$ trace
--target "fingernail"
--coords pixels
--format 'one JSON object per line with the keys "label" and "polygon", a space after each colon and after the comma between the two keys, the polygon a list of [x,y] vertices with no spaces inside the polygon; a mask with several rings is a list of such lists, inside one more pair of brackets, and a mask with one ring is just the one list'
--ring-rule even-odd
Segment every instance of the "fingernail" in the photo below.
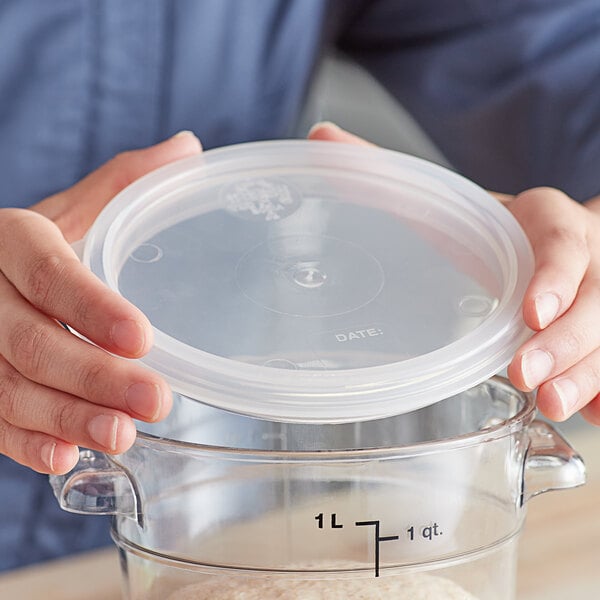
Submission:
{"label": "fingernail", "polygon": [[144,349],[146,342],[146,336],[143,328],[139,323],[132,319],[125,319],[116,322],[112,327],[110,333],[111,340],[118,349],[127,354],[136,355],[140,354]]}
{"label": "fingernail", "polygon": [[198,152],[202,151],[202,146],[201,142],[194,132],[189,130],[181,130],[175,134],[169,139],[174,140],[183,138],[187,138],[194,143],[195,148],[194,149]]}
{"label": "fingernail", "polygon": [[579,391],[577,386],[574,381],[568,378],[563,378],[553,381],[551,384],[555,391],[555,392],[559,399],[563,416],[566,418],[570,416],[574,413],[579,399]]}
{"label": "fingernail", "polygon": [[55,471],[54,470],[53,461],[54,463],[54,455],[56,447],[56,442],[47,442],[41,449],[41,458],[44,463],[51,472]]}
{"label": "fingernail", "polygon": [[527,351],[522,357],[521,362],[521,369],[524,382],[528,388],[533,389],[545,380],[550,374],[554,365],[553,357],[548,352],[538,349]]}
{"label": "fingernail", "polygon": [[119,421],[118,416],[106,415],[98,415],[88,422],[88,431],[90,436],[98,445],[108,449],[110,451],[114,451],[116,450]]}
{"label": "fingernail", "polygon": [[135,383],[128,387],[125,394],[125,398],[127,405],[131,411],[145,420],[154,421],[160,412],[162,403],[161,392],[160,388],[157,384],[139,383]]}
{"label": "fingernail", "polygon": [[330,121],[321,121],[316,123],[310,128],[308,135],[312,135],[311,134],[318,129],[323,128],[328,128],[333,129],[338,131],[342,129],[336,124]]}
{"label": "fingernail", "polygon": [[175,138],[185,137],[190,136],[196,138],[198,137],[190,130],[181,130],[172,136],[172,139]]}
{"label": "fingernail", "polygon": [[544,293],[537,296],[534,301],[539,327],[542,329],[546,327],[550,322],[552,322],[558,313],[560,305],[560,301],[557,295],[553,293]]}

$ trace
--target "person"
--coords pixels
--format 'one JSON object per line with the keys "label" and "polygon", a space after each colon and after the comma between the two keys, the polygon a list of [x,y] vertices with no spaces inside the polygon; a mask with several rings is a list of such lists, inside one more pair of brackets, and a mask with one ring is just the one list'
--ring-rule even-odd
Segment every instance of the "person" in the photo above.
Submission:
{"label": "person", "polygon": [[[168,414],[171,398],[166,382],[129,359],[142,356],[152,345],[151,325],[139,310],[105,288],[80,263],[69,245],[82,237],[104,205],[124,186],[156,167],[202,151],[198,135],[206,147],[292,135],[314,69],[325,48],[335,46],[370,69],[408,109],[461,173],[498,194],[526,230],[535,252],[535,273],[524,298],[523,315],[535,334],[519,348],[507,372],[516,388],[538,391],[538,407],[548,418],[562,420],[579,411],[592,423],[600,424],[600,175],[600,7],[596,0],[444,3],[433,0],[266,0],[261,2],[136,0],[99,2],[11,0],[0,5],[0,178],[0,477],[0,569],[6,569],[107,543],[106,522],[61,512],[43,474],[67,472],[76,462],[78,445],[113,454],[127,450],[136,436],[132,418],[155,422]],[[313,127],[311,138],[354,143],[367,143],[329,123]],[[97,345],[88,344],[67,332],[58,322],[67,323]]]}

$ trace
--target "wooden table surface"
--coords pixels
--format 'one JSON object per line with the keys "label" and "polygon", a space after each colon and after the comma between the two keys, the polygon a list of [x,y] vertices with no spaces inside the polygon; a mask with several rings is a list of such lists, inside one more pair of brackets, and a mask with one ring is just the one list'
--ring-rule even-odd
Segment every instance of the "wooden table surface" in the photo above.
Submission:
{"label": "wooden table surface", "polygon": [[[600,600],[600,430],[586,427],[568,434],[570,441],[585,459],[588,475],[588,484],[578,489],[545,494],[530,500],[526,527],[522,537],[519,557],[518,600]],[[17,570],[0,576],[0,600],[120,600],[120,574],[116,550],[111,548]]]}

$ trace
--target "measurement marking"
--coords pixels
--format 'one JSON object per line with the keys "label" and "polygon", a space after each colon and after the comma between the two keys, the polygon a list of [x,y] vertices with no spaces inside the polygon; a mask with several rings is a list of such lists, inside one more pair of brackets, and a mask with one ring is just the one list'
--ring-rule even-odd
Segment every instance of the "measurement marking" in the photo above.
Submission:
{"label": "measurement marking", "polygon": [[336,513],[332,513],[331,518],[331,527],[334,529],[339,529],[343,528],[343,524],[338,524],[336,521],[337,515]]}
{"label": "measurement marking", "polygon": [[380,520],[375,520],[373,521],[367,521],[355,522],[355,526],[374,526],[375,528],[375,577],[379,577],[380,565],[380,542],[398,540],[400,536],[380,536]]}
{"label": "measurement marking", "polygon": [[[337,523],[337,513],[331,513],[331,529],[341,529],[344,527],[342,523]],[[318,529],[324,529],[324,513],[319,513],[315,518],[318,524]]]}

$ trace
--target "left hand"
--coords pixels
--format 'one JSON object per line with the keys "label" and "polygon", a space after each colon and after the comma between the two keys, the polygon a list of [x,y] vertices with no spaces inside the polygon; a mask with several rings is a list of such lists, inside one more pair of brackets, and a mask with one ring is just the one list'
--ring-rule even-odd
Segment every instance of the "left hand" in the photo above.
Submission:
{"label": "left hand", "polygon": [[[509,379],[519,389],[527,392],[537,388],[537,406],[543,414],[552,420],[563,421],[578,411],[591,423],[600,426],[600,197],[591,200],[584,205],[577,203],[561,191],[551,188],[534,188],[514,196],[494,194],[511,212],[523,228],[533,247],[535,259],[535,272],[523,298],[523,315],[525,324],[537,332],[518,349],[508,369]],[[373,145],[366,141],[329,123],[319,123],[311,129],[308,138],[364,145]]]}

